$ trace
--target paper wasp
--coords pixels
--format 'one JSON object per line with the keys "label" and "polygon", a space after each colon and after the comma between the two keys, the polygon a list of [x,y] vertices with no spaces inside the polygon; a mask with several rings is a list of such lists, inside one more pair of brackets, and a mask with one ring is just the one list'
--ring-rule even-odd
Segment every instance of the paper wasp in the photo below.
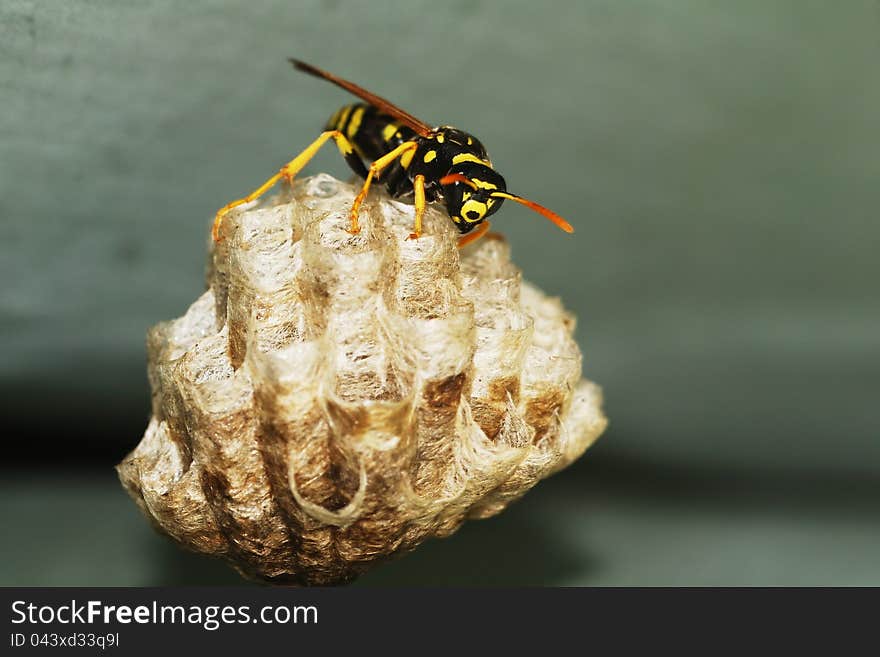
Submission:
{"label": "paper wasp", "polygon": [[301,153],[250,194],[223,207],[216,215],[212,231],[214,241],[220,241],[220,225],[225,215],[235,207],[255,200],[282,179],[290,182],[314,156],[323,144],[333,138],[347,163],[365,181],[351,208],[349,233],[359,233],[359,211],[373,180],[378,177],[393,198],[413,197],[415,208],[414,226],[410,238],[420,237],[426,203],[443,200],[450,217],[460,232],[467,235],[459,239],[459,248],[478,239],[489,230],[488,217],[498,211],[505,199],[518,202],[542,215],[566,232],[573,232],[572,226],[551,210],[507,191],[504,178],[494,170],[485,148],[475,136],[449,126],[431,127],[388,101],[350,82],[296,59],[289,59],[296,69],[331,82],[360,98],[365,102],[345,106],[337,111],[326,124],[324,132]]}

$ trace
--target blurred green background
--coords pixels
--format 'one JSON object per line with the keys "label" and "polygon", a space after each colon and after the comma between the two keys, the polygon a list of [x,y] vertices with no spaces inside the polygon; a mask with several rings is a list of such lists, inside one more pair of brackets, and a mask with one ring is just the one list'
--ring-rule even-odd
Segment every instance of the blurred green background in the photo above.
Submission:
{"label": "blurred green background", "polygon": [[[512,190],[552,207],[578,227],[567,237],[521,207],[506,206],[493,225],[507,236],[525,276],[576,312],[586,375],[604,386],[611,428],[577,466],[541,484],[505,514],[476,524],[364,577],[362,584],[745,584],[880,584],[880,257],[880,74],[880,2],[868,1],[746,0],[730,3],[683,0],[573,0],[562,2],[308,2],[5,0],[0,4],[0,335],[0,392],[4,410],[0,585],[150,585],[239,581],[225,566],[183,553],[154,533],[118,485],[111,466],[139,441],[149,413],[143,341],[147,326],[180,315],[203,288],[208,227],[216,208],[248,191],[305,146],[348,95],[291,70],[284,59],[294,54],[373,89],[429,122],[454,124],[481,137]],[[307,171],[349,175],[345,164],[329,147]]]}

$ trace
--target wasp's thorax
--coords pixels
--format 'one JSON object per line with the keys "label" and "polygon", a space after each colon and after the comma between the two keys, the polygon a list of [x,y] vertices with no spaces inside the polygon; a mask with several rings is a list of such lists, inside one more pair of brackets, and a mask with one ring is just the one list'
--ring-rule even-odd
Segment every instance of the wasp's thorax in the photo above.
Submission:
{"label": "wasp's thorax", "polygon": [[469,181],[458,181],[443,187],[444,198],[449,215],[455,223],[461,233],[467,233],[499,209],[503,202],[502,198],[492,197],[493,192],[506,192],[506,184],[504,178],[492,168],[487,165],[467,162],[453,167],[446,175],[459,174]]}

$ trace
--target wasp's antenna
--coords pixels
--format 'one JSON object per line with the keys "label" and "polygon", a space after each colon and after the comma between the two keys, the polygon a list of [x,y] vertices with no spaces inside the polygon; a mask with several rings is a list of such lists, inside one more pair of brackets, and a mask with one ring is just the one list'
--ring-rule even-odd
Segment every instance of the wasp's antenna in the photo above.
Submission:
{"label": "wasp's antenna", "polygon": [[569,223],[556,213],[534,202],[519,196],[506,192],[497,191],[490,194],[491,197],[507,199],[515,201],[542,215],[564,231],[568,233],[573,233],[574,229]]}
{"label": "wasp's antenna", "polygon": [[473,189],[477,189],[477,186],[472,181],[462,174],[454,173],[453,174],[449,174],[443,177],[439,180],[439,184],[443,186],[458,182],[465,184]]}

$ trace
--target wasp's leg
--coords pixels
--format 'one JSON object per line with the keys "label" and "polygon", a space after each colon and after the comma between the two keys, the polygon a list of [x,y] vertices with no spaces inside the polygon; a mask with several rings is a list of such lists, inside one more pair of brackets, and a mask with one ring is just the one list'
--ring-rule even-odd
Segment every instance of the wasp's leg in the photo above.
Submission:
{"label": "wasp's leg", "polygon": [[[257,199],[270,189],[281,179],[291,182],[295,175],[301,171],[328,139],[334,138],[340,151],[347,161],[351,158],[356,156],[351,144],[342,133],[336,130],[331,130],[323,133],[311,144],[295,158],[288,163],[259,187],[243,198],[231,202],[217,212],[212,229],[212,236],[215,242],[220,241],[220,227],[225,216],[234,208],[253,201]],[[364,164],[358,160],[362,170]]]}
{"label": "wasp's leg", "polygon": [[372,163],[361,190],[355,199],[351,209],[351,224],[350,233],[355,234],[360,230],[358,222],[359,210],[368,193],[373,177],[397,159],[413,151],[417,148],[417,143],[413,141],[409,141],[403,143],[388,153]]}
{"label": "wasp's leg", "polygon": [[262,185],[245,197],[231,202],[222,208],[216,213],[212,228],[212,237],[214,242],[221,242],[221,237],[220,232],[223,220],[228,213],[234,208],[255,200],[269,189],[275,185],[282,175],[279,173],[271,177]]}
{"label": "wasp's leg", "polygon": [[422,230],[422,220],[425,210],[426,205],[425,192],[425,176],[421,174],[415,176],[413,183],[414,189],[414,199],[415,211],[414,228],[413,232],[409,235],[409,239],[417,239],[421,236]]}
{"label": "wasp's leg", "polygon": [[488,232],[490,228],[490,223],[488,220],[484,220],[474,231],[460,238],[457,245],[459,249],[463,248],[468,245],[478,240]]}

